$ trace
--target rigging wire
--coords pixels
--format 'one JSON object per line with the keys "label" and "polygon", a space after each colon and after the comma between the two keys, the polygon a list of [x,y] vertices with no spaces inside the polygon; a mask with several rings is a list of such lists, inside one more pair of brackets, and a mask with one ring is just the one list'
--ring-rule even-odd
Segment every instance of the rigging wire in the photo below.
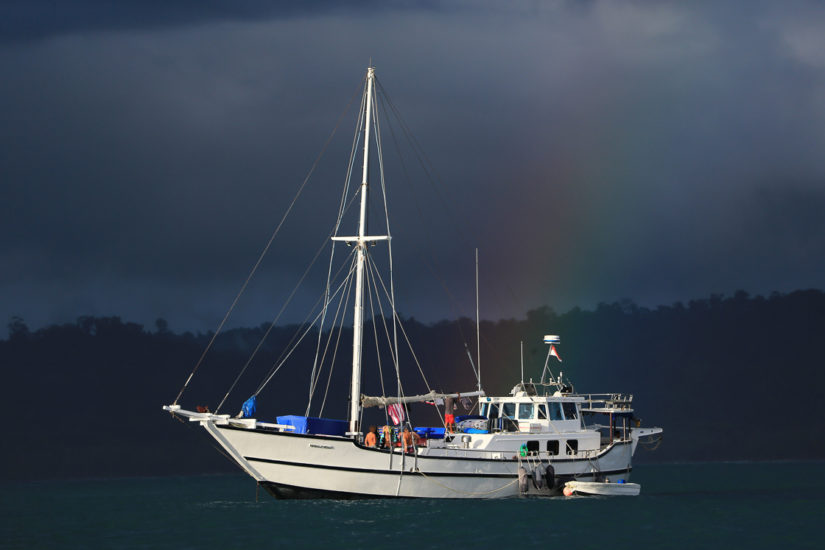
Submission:
{"label": "rigging wire", "polygon": [[[389,331],[387,327],[386,318],[380,298],[380,294],[378,291],[375,274],[376,268],[373,261],[368,264],[368,272],[370,276],[368,283],[372,283],[369,287],[371,297],[374,293],[377,302],[385,336],[388,342],[391,342]],[[400,362],[397,352],[397,348],[390,347],[389,351],[391,355],[392,362],[394,366]],[[382,379],[382,397],[386,396]]]}
{"label": "rigging wire", "polygon": [[[414,361],[418,368],[427,388],[431,387],[429,383],[413,348],[410,340],[397,313],[398,312],[393,312],[394,321],[398,326],[406,342]],[[384,291],[385,295],[389,295],[385,284],[379,273],[375,270],[375,274]],[[396,360],[396,367],[398,364]]]}
{"label": "rigging wire", "polygon": [[[371,273],[374,268],[373,263],[371,260],[368,264],[367,275],[367,282],[369,290],[370,307],[371,307],[374,337],[376,341],[376,348],[378,348],[378,337],[373,304],[372,299],[374,294],[377,303],[381,320],[388,343],[390,341],[389,332],[386,326],[386,319],[375,281],[375,277]],[[386,397],[386,388],[384,383],[382,366],[379,358],[379,377],[382,393],[382,397]],[[397,365],[397,349],[394,351],[391,345],[389,351],[393,365]],[[385,424],[389,424],[388,409],[384,407]]]}
{"label": "rigging wire", "polygon": [[[310,381],[309,401],[307,408],[306,415],[309,415],[312,398],[319,382],[333,336],[336,331],[330,330],[327,335],[326,343],[318,365],[317,376],[313,370],[313,376]],[[348,302],[350,290],[349,286],[344,292],[339,299],[335,314],[332,321],[331,326],[335,327],[341,314],[341,324],[343,324],[343,306]],[[355,259],[353,258],[350,264],[350,269],[345,280],[345,284],[351,286],[352,282],[351,276],[354,271],[354,267]],[[337,347],[333,349],[333,361],[337,351]],[[336,339],[336,347],[338,341]],[[340,326],[338,324],[340,333]]]}
{"label": "rigging wire", "polygon": [[[340,202],[337,220],[332,235],[337,237],[344,214],[349,209],[349,205],[345,206],[346,199],[351,185],[353,168],[362,131],[361,130],[367,97],[367,75],[361,81],[364,89],[356,123],[356,130],[354,134],[349,159],[345,176],[345,183]],[[323,331],[325,325],[331,279],[331,275],[335,253],[335,240],[332,244],[328,269],[325,299],[322,318],[319,327],[318,337],[310,380],[315,380]],[[309,403],[311,401],[314,390],[312,382],[310,388]],[[357,195],[357,192],[350,202],[351,205]]]}
{"label": "rigging wire", "polygon": [[[337,230],[337,224],[324,240],[300,279],[293,289],[286,301],[282,306],[280,311],[270,324],[241,371],[235,379],[223,399],[218,406],[216,413],[224,403],[264,343],[286,309],[302,283],[317,260],[330,238]],[[325,289],[325,294],[320,297],[310,310],[310,312],[293,336],[278,359],[275,364],[283,358],[284,354],[293,344],[298,335],[305,326],[315,309],[325,297],[329,299],[328,289]],[[344,213],[350,208],[354,201],[355,197],[343,208]],[[333,279],[337,278],[346,263],[343,263],[339,269],[333,277]],[[261,385],[254,395],[258,395],[263,388]],[[273,374],[270,370],[269,374]]]}
{"label": "rigging wire", "polygon": [[[321,315],[320,311],[310,324],[310,318],[318,305],[321,303],[322,297],[319,297],[302,323],[295,332],[287,345],[274,363],[272,368],[267,375],[266,380],[258,388],[255,393],[256,396],[261,392],[274,374],[275,366],[283,363],[290,354],[297,348],[299,335],[307,327],[312,327],[317,322]],[[337,294],[346,282],[346,277],[333,294],[333,298]],[[339,272],[343,269],[343,264]]]}
{"label": "rigging wire", "polygon": [[[368,264],[369,281],[371,281],[370,292],[370,300],[372,300],[372,295],[375,295],[379,310],[381,320],[387,342],[391,341],[381,300],[376,281],[376,277],[377,269],[372,260]],[[397,397],[400,399],[403,395],[403,389],[400,382],[400,359],[398,355],[397,344],[394,349],[391,345],[389,351],[396,372],[397,382]],[[381,376],[382,397],[386,397],[386,392],[383,380],[383,372]],[[376,342],[378,341],[377,330],[375,322],[375,317],[373,316],[374,329]],[[388,423],[388,409],[384,406],[385,422]],[[404,404],[406,417],[410,418],[409,410],[407,404]],[[422,373],[426,387],[429,391],[430,387]]]}
{"label": "rigging wire", "polygon": [[[425,174],[428,181],[445,208],[448,202],[441,192],[441,188],[445,187],[437,173],[432,163],[415,137],[398,109],[392,101],[381,83],[378,81],[378,86],[389,107],[399,124],[399,125],[411,146]],[[464,241],[465,245],[469,246],[469,240],[466,233],[457,224],[455,228],[457,232]]]}
{"label": "rigging wire", "polygon": [[[392,243],[388,210],[387,201],[387,196],[383,158],[383,150],[381,142],[381,137],[378,113],[378,105],[373,105],[376,142],[379,162],[380,182],[382,191],[383,203],[386,225],[386,231],[388,239],[388,261],[390,285],[390,294],[389,296],[392,314],[396,315],[396,306],[394,290],[393,269]],[[398,374],[398,393],[400,398],[401,387],[400,376],[400,366],[398,360],[398,346],[397,329],[395,323],[393,323],[393,337],[394,359],[395,369]]]}
{"label": "rigging wire", "polygon": [[[445,186],[430,160],[417,140],[399,111],[380,82],[378,82],[378,86],[382,94],[399,124],[412,148],[423,170],[427,180],[430,184],[444,209],[447,211],[449,202],[445,198],[441,191]],[[453,225],[454,230],[464,242],[465,246],[469,247],[469,241],[461,226]],[[507,281],[502,281],[505,287],[513,300],[518,301],[516,294],[511,285]],[[488,346],[491,346],[490,342],[485,338],[484,339]]]}
{"label": "rigging wire", "polygon": [[[260,392],[269,382],[272,378],[285,363],[310,331],[311,329],[319,319],[321,315],[320,311],[311,324],[302,326],[301,328],[307,327],[306,329],[300,337],[286,354],[281,356],[280,363],[275,363],[269,375],[263,383],[259,387],[254,394],[257,396]],[[343,282],[339,289],[343,287]]]}
{"label": "rigging wire", "polygon": [[[389,290],[378,272],[373,260],[367,255],[368,277],[367,284],[373,289],[381,314],[385,334],[391,345],[390,352],[396,372],[397,384],[397,393],[400,398],[403,394],[400,376],[400,368],[398,350],[398,330],[400,329],[423,379],[429,390],[430,386],[403,326],[395,308],[392,250],[391,240],[388,239],[389,277]],[[318,327],[318,339],[316,347],[316,354],[310,379],[309,402],[307,408],[307,415],[311,407],[312,397],[316,390],[332,339],[333,333],[329,333],[322,354],[321,350],[321,344],[323,340],[323,328],[327,319],[328,310],[333,298],[331,292],[332,280],[338,276],[332,278],[332,268],[334,263],[335,243],[333,240],[328,271],[327,284],[323,294],[315,306],[323,300],[323,305],[320,312],[313,322],[313,327],[320,317],[320,323]],[[361,127],[364,116],[364,103],[367,99],[366,90],[362,98],[362,107],[359,111],[357,129],[353,138],[353,142],[337,219],[330,236],[338,234],[344,215],[360,193],[354,193],[352,199],[347,203],[346,199],[351,184],[352,172],[361,135],[365,130]],[[431,163],[429,170],[427,165],[429,161],[423,153],[395,107],[379,82],[377,88],[380,92],[381,105],[380,109],[387,114],[387,103],[395,115],[408,140],[412,144],[429,182],[438,191],[433,178]],[[378,99],[372,106],[374,117],[375,139],[378,151],[378,158],[384,213],[386,224],[387,236],[390,237],[390,227],[387,202],[387,193],[382,150],[382,143],[378,113]],[[283,312],[294,296],[296,291],[319,256],[324,246],[323,244],[316,253],[311,263],[292,292],[276,318],[269,327],[238,376],[219,405],[218,409],[223,406],[228,396],[233,390],[266,339]],[[309,328],[300,337],[296,343],[295,339],[301,332],[303,326],[295,334],[287,349],[273,365],[272,369],[264,381],[255,392],[255,396],[264,388],[309,332]],[[378,286],[379,281],[391,307],[393,323],[391,339],[386,324],[386,317],[384,316],[382,302],[379,297]],[[376,348],[379,358],[379,368],[383,396],[386,392],[383,377],[383,370],[380,363],[380,349],[377,337],[377,326],[374,319],[373,291],[369,295],[371,311],[373,312],[373,331],[376,338]],[[321,407],[322,412],[325,405],[335,360],[343,328],[339,328],[338,335],[335,343],[329,377],[328,378]],[[402,164],[405,179],[409,182],[409,178],[404,161],[391,123],[390,130]],[[435,274],[431,265],[425,260],[427,267],[438,279],[453,302],[457,302],[444,281]],[[342,293],[337,310],[333,318],[333,323],[337,322],[339,313],[344,302],[344,296]],[[458,328],[464,342],[465,349],[469,351],[463,331],[459,324]],[[478,375],[472,360],[472,356],[468,354],[473,371]],[[351,288],[351,283],[344,294],[349,295]],[[351,278],[351,269],[344,283]],[[420,217],[421,215],[420,207],[416,204]],[[271,245],[274,235],[267,247]],[[311,173],[316,169],[314,164]],[[339,293],[340,287],[335,293]],[[320,155],[316,163],[320,160]],[[293,200],[293,204],[298,197]]]}
{"label": "rigging wire", "polygon": [[[335,346],[333,349],[333,355],[330,361],[330,372],[325,389],[320,409],[319,416],[323,416],[323,414],[330,384],[332,378],[335,361],[337,357],[337,352],[339,348],[340,340],[343,333],[343,323],[341,323],[338,328],[337,336]],[[345,303],[349,304],[349,294],[352,285],[350,285],[350,289],[348,289]]]}
{"label": "rigging wire", "polygon": [[[450,306],[454,313],[460,317],[462,308],[458,300],[447,284],[445,279],[438,274],[443,271],[433,254],[426,255],[419,246],[415,246],[420,260],[441,286],[449,300]],[[393,143],[401,165],[401,173],[408,187],[412,187],[408,169],[392,124],[388,124]],[[426,220],[419,202],[414,200],[415,209],[421,221],[421,226],[425,231],[429,231],[430,227]],[[455,323],[465,349],[469,352],[468,342],[460,321]],[[471,355],[468,355],[472,369],[477,379],[479,375]],[[391,120],[386,105],[382,102],[381,106],[388,121]],[[389,97],[385,97],[386,92],[382,90],[382,98],[390,103]],[[426,172],[426,168],[419,158],[419,161]],[[393,113],[399,119],[400,115]],[[398,124],[404,124],[400,119]],[[408,141],[412,141],[409,134]],[[436,265],[435,269],[432,264]]]}
{"label": "rigging wire", "polygon": [[[386,393],[383,375],[383,371],[381,357],[375,311],[375,306],[373,300],[372,286],[374,282],[371,275],[371,271],[369,268],[366,272],[367,276],[367,285],[370,290],[367,295],[369,300],[370,310],[373,328],[373,335],[376,348],[377,364],[379,372],[379,379],[381,388],[381,392],[382,397],[386,397]],[[376,299],[382,318],[383,316],[383,311],[377,295]]]}
{"label": "rigging wire", "polygon": [[[322,416],[328,394],[329,387],[331,382],[340,342],[343,331],[343,321],[345,314],[345,305],[349,304],[351,294],[354,280],[352,276],[356,268],[356,258],[353,257],[350,263],[350,269],[346,278],[346,290],[341,295],[333,322],[333,326],[338,320],[339,313],[341,322],[338,325],[337,334],[330,363],[330,369],[320,409],[319,416]],[[321,375],[320,368],[314,381],[306,411],[308,417],[316,387]],[[320,364],[322,368],[334,331],[330,330],[322,359]],[[354,257],[355,249],[352,254]]]}
{"label": "rigging wire", "polygon": [[[310,408],[317,383],[320,378],[320,370],[323,366],[323,362],[326,355],[331,337],[331,331],[328,338],[323,355],[319,360],[320,347],[323,333],[323,325],[327,310],[331,299],[326,299],[322,311],[321,323],[319,326],[319,337],[316,346],[316,351],[310,378],[310,385],[307,409],[307,416]],[[356,191],[342,212],[341,216],[346,213],[358,197],[358,193]],[[355,259],[353,259],[350,270],[347,275],[347,279],[352,276]],[[340,341],[340,331],[336,343],[336,347],[333,359],[337,354],[337,346]],[[333,278],[336,279],[345,264],[343,264]],[[332,323],[333,327],[338,319],[337,311]],[[354,256],[357,249],[354,247],[349,256]],[[332,245],[331,255],[334,254],[335,240]],[[336,233],[340,225],[340,217],[335,229]],[[330,277],[328,274],[328,281],[327,286],[329,286]],[[341,303],[339,301],[339,311],[341,307]],[[340,320],[343,322],[343,313]],[[326,385],[328,389],[329,381]]]}
{"label": "rigging wire", "polygon": [[172,404],[176,406],[195,373],[199,368],[238,302],[271,246],[302,192],[319,163],[357,94],[360,85],[339,117],[332,131],[323,146],[284,214],[258,258],[222,320]]}
{"label": "rigging wire", "polygon": [[[276,316],[270,324],[250,356],[221,401],[216,409],[216,415],[242,376],[249,366],[278,321],[294,297],[304,280],[311,270],[323,250],[326,247],[327,241],[326,238],[320,247],[319,247],[311,261],[289,295]],[[255,395],[259,394],[256,391]]]}
{"label": "rigging wire", "polygon": [[[404,336],[414,360],[418,367],[428,392],[433,390],[426,378],[415,354],[410,341],[405,332],[399,318],[395,314],[394,324],[397,322]],[[386,316],[384,315],[380,300],[378,300],[379,308],[385,335],[389,342],[389,330],[386,323]],[[379,294],[377,284],[375,284],[377,270],[373,264],[369,267],[376,273],[372,275],[373,286],[372,290],[377,297]],[[436,412],[441,420],[442,425],[446,426],[446,424],[440,410],[436,406]],[[396,366],[400,365],[400,358],[397,354],[396,348],[396,354],[393,359]],[[403,391],[400,386],[400,376],[399,378],[399,387],[398,394],[399,400],[403,395]],[[407,403],[404,404],[408,419],[410,417]],[[383,379],[382,382],[382,397],[385,396],[383,392]],[[385,418],[387,414],[385,406]],[[392,348],[389,353],[393,353]],[[396,374],[400,373],[399,369]]]}
{"label": "rigging wire", "polygon": [[[323,300],[324,295],[322,292],[322,296],[313,304],[310,314],[308,314],[301,326],[293,337],[287,345],[285,349],[281,354],[276,362],[276,363],[282,358],[287,349],[291,346],[298,334],[305,324],[310,319],[311,313]],[[343,269],[346,264],[344,261],[332,279],[336,279]],[[347,206],[347,210],[351,207],[357,195],[355,195]],[[327,235],[327,239],[331,238],[332,233]]]}

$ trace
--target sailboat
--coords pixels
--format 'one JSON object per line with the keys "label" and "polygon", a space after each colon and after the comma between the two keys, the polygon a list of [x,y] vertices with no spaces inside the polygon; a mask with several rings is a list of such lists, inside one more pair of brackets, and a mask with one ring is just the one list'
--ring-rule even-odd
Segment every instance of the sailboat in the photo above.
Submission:
{"label": "sailboat", "polygon": [[[313,365],[312,382],[318,383],[320,365],[326,358],[332,331],[324,332],[324,322],[339,315],[331,306],[336,298],[352,295],[352,356],[347,419],[329,419],[305,415],[284,415],[271,422],[255,417],[255,396],[246,402],[238,416],[182,408],[179,397],[163,410],[200,425],[247,474],[277,498],[494,498],[559,495],[568,481],[599,482],[608,478],[628,482],[632,468],[631,459],[640,441],[660,437],[662,428],[642,428],[633,413],[631,394],[579,394],[560,373],[556,377],[547,366],[562,341],[555,334],[544,337],[549,350],[540,382],[520,380],[506,396],[488,396],[482,388],[478,356],[474,364],[478,385],[473,391],[448,393],[433,390],[419,395],[404,395],[399,377],[396,395],[367,396],[362,393],[361,376],[364,346],[365,292],[383,290],[388,303],[390,327],[384,325],[395,373],[400,376],[398,340],[406,337],[395,309],[394,285],[391,276],[386,281],[373,271],[370,247],[381,245],[388,247],[391,274],[391,239],[388,220],[382,235],[368,232],[367,216],[370,169],[371,132],[374,128],[376,146],[381,147],[377,121],[375,68],[367,68],[355,137],[363,136],[363,159],[360,187],[350,194],[359,203],[357,234],[346,236],[338,235],[349,194],[346,189],[330,240],[333,251],[336,243],[345,243],[351,251],[341,283],[333,283],[332,264],[316,325],[319,352]],[[422,402],[446,406],[441,427],[416,427],[406,435],[401,429],[409,415],[410,405]],[[392,419],[380,434],[366,432],[361,424],[365,409],[381,406]],[[454,402],[474,400],[472,415],[454,416]],[[381,187],[385,189],[380,147]],[[350,165],[357,151],[355,140]],[[325,333],[330,338],[322,345]]]}

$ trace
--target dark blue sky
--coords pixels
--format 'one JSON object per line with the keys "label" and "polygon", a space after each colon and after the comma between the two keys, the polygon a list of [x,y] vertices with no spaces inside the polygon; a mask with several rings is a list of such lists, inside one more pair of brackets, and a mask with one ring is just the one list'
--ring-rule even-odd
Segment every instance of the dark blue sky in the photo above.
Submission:
{"label": "dark blue sky", "polygon": [[[480,248],[482,317],[518,316],[542,304],[560,310],[629,298],[647,307],[743,289],[754,294],[825,286],[825,7],[815,2],[538,2],[314,3],[311,10],[291,2],[62,2],[3,2],[0,17],[0,316],[20,315],[35,327],[85,314],[115,315],[149,324],[162,315],[175,330],[215,328],[360,81],[369,59],[438,173],[437,192],[417,173],[388,172],[400,310],[426,321],[473,314],[473,247]],[[352,135],[352,117],[347,118],[232,324],[255,324],[272,319],[333,221]],[[455,305],[421,260],[423,256],[454,295]],[[316,298],[316,286],[298,297],[297,306]],[[298,306],[287,318],[302,319]]]}

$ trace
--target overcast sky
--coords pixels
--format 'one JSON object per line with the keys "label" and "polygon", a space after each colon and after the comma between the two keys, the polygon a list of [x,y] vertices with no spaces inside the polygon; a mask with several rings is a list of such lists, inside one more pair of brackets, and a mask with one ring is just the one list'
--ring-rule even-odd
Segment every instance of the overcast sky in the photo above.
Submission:
{"label": "overcast sky", "polygon": [[[293,2],[83,1],[72,2],[4,2],[0,7],[0,309],[3,319],[19,314],[33,327],[74,320],[79,314],[116,315],[151,326],[161,316],[176,330],[208,330],[217,325],[361,81],[371,58],[382,84],[422,146],[438,177],[434,188],[410,162],[407,173],[391,160],[386,164],[400,311],[426,321],[474,314],[474,247],[480,248],[482,318],[517,317],[542,304],[560,311],[628,298],[649,307],[742,290],[755,294],[825,287],[825,8],[821,2],[427,2],[297,3]],[[352,106],[231,324],[255,325],[272,319],[334,222],[354,128]],[[312,276],[285,320],[300,320],[300,308],[318,297],[323,273]],[[396,148],[385,134],[385,154]]]}

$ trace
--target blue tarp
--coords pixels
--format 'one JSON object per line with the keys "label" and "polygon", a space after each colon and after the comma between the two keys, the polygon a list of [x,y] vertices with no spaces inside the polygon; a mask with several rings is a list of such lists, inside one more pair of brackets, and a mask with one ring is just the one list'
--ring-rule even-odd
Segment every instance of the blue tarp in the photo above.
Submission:
{"label": "blue tarp", "polygon": [[254,395],[243,403],[242,408],[242,412],[243,418],[253,418],[255,414],[256,410],[256,396]]}
{"label": "blue tarp", "polygon": [[444,428],[428,427],[418,427],[413,429],[419,436],[431,439],[443,439],[445,430]]}
{"label": "blue tarp", "polygon": [[465,433],[474,434],[484,434],[489,433],[489,431],[485,429],[468,428],[464,430]]}
{"label": "blue tarp", "polygon": [[474,415],[460,415],[455,417],[455,423],[459,423],[465,420],[472,420],[477,419],[482,420],[486,420],[486,416]]}
{"label": "blue tarp", "polygon": [[316,434],[344,436],[348,428],[348,421],[329,419],[293,415],[277,416],[277,424],[295,426],[294,433],[309,434]]}

